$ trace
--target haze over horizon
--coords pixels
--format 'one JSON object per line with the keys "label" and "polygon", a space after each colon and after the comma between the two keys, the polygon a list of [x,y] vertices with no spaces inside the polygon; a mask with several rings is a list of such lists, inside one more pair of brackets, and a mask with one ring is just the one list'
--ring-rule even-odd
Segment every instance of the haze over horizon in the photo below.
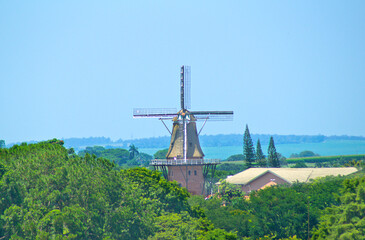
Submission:
{"label": "haze over horizon", "polygon": [[208,122],[201,134],[243,134],[246,123],[253,134],[337,135],[364,136],[365,103],[365,1],[353,1],[259,2],[233,1],[229,3],[184,1],[184,4],[169,1],[131,2],[111,1],[107,2],[73,1],[52,2],[44,1],[31,2],[1,1],[0,6],[0,105],[0,138],[8,143],[57,138],[104,136],[113,139],[134,139],[164,136],[168,134],[164,126],[156,119],[132,119],[133,108],[179,108],[179,71],[181,65],[191,65],[191,82],[192,110],[234,110],[234,122]]}
{"label": "haze over horizon", "polygon": [[[158,136],[147,137],[135,138],[125,138],[113,139],[107,136],[101,136],[75,137],[59,138],[60,140],[75,139],[82,139],[101,138],[110,139],[110,141],[115,142],[122,141],[126,141],[141,140],[145,139],[164,138],[169,138],[170,140],[171,135],[162,135]],[[274,134],[276,133],[270,134],[262,133],[258,134],[250,132],[251,136],[259,135],[274,136],[304,136],[310,136],[315,137],[315,136],[336,137],[344,137],[355,138],[365,138],[365,136],[344,135],[307,135],[287,134],[283,135],[279,134]],[[53,139],[52,137],[50,138],[34,140],[34,139],[24,141],[10,142],[6,142],[7,145],[18,144],[24,142],[36,142],[45,141]],[[229,134],[221,133],[219,134],[201,134],[204,136],[230,135],[234,135],[238,134],[243,136],[245,134],[243,133],[235,133]]]}

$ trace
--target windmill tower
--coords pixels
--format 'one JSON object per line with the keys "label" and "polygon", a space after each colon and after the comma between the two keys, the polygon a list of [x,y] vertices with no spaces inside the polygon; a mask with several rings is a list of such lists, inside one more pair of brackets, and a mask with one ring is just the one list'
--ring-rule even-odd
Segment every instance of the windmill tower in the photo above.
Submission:
{"label": "windmill tower", "polygon": [[[154,160],[150,162],[156,170],[161,170],[165,178],[171,181],[176,180],[182,187],[186,187],[189,192],[193,194],[205,194],[205,184],[210,170],[213,178],[216,166],[220,161],[216,159],[204,159],[204,154],[200,146],[198,137],[207,121],[233,120],[233,111],[188,111],[191,107],[190,100],[190,79],[191,71],[189,66],[182,66],[180,76],[180,100],[181,108],[179,112],[175,109],[161,109],[157,108],[149,109],[141,109],[143,108],[134,109],[133,118],[159,118],[171,135],[170,145],[165,160]],[[169,130],[164,121],[172,119],[173,123],[172,131]],[[203,121],[203,124],[198,133],[196,123],[198,121]]]}

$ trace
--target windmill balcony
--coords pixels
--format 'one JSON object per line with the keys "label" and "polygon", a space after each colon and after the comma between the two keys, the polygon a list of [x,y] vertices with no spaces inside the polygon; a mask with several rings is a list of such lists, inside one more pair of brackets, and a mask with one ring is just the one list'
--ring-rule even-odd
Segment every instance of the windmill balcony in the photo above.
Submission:
{"label": "windmill balcony", "polygon": [[220,159],[177,159],[153,159],[155,160],[151,160],[150,165],[157,166],[165,166],[170,165],[168,166],[177,165],[211,165],[209,164],[215,165],[220,163]]}

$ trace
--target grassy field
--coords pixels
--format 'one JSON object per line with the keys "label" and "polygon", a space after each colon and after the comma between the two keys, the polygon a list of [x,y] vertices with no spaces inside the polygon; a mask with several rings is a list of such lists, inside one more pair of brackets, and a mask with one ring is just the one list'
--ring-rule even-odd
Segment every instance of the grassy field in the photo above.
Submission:
{"label": "grassy field", "polygon": [[291,158],[287,159],[288,164],[292,163],[294,164],[299,162],[310,163],[320,163],[327,162],[342,161],[346,161],[346,162],[354,160],[357,161],[361,160],[365,160],[365,155],[363,154],[360,154],[356,155],[349,155],[329,156],[321,156],[315,157],[295,158]]}

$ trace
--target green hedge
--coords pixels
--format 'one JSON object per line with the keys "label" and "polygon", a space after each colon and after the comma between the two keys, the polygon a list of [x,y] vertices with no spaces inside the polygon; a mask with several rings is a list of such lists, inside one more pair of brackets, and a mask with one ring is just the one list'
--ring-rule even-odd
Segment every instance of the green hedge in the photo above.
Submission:
{"label": "green hedge", "polygon": [[362,155],[349,155],[329,156],[321,156],[311,157],[299,158],[295,158],[287,159],[287,163],[291,164],[294,163],[294,164],[299,162],[312,163],[316,163],[331,162],[339,160],[347,161],[356,160],[356,161],[361,160],[365,160],[365,154],[360,154]]}

